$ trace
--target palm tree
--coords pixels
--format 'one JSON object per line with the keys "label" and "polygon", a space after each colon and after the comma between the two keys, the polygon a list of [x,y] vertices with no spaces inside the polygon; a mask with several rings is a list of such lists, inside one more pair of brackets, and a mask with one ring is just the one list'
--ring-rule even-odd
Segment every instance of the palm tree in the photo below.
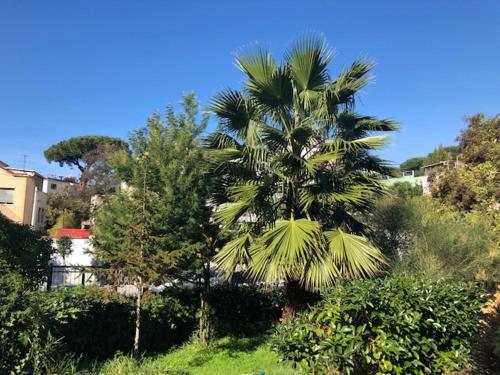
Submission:
{"label": "palm tree", "polygon": [[369,152],[382,147],[387,138],[373,133],[395,130],[394,122],[361,115],[354,112],[356,94],[369,82],[372,63],[364,60],[356,61],[333,79],[327,70],[333,55],[321,37],[308,35],[301,38],[288,50],[281,65],[264,48],[252,48],[237,55],[236,62],[246,77],[243,90],[225,90],[216,95],[209,108],[221,121],[218,130],[207,138],[212,170],[220,186],[213,200],[219,208],[215,219],[238,234],[214,257],[218,268],[231,277],[238,265],[254,281],[274,282],[285,281],[287,304],[286,312],[293,314],[304,305],[307,292],[330,286],[340,277],[367,277],[375,274],[384,260],[383,254],[366,239],[367,228],[356,216],[370,209],[375,195],[384,193],[377,176],[389,172],[383,161]]}

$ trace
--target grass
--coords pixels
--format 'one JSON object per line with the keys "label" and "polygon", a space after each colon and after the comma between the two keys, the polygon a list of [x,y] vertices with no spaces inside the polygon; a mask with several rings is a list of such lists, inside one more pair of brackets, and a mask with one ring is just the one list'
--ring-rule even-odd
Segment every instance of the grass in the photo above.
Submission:
{"label": "grass", "polygon": [[208,347],[195,342],[187,344],[168,353],[136,360],[128,356],[121,355],[107,362],[99,368],[92,371],[80,372],[80,374],[123,375],[234,375],[251,375],[255,374],[276,375],[289,375],[298,373],[288,364],[279,362],[278,356],[270,350],[266,336],[247,338],[238,338],[228,337],[214,341]]}

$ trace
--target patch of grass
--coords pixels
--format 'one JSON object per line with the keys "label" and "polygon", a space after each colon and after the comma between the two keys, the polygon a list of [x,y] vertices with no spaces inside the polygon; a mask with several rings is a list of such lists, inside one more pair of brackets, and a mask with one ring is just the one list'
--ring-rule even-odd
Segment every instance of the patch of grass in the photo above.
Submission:
{"label": "patch of grass", "polygon": [[297,373],[290,365],[278,362],[278,356],[271,351],[266,337],[238,338],[227,337],[216,341],[207,347],[195,342],[187,344],[167,354],[150,357],[137,361],[127,356],[119,356],[108,362],[100,369],[99,374],[106,375],[188,375],[249,375],[265,373],[267,375],[289,375]]}

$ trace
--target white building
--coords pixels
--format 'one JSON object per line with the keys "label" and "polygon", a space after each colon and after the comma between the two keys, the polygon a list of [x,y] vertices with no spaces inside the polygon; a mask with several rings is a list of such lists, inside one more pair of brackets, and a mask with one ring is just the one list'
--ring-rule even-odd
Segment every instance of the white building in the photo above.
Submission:
{"label": "white building", "polygon": [[94,260],[92,255],[87,252],[92,249],[91,234],[90,230],[78,229],[62,228],[57,230],[56,234],[50,238],[53,240],[53,247],[57,250],[58,240],[62,237],[66,237],[71,239],[71,252],[64,260],[58,253],[54,254],[50,262],[51,270],[51,277],[50,288],[66,285],[82,285],[95,283],[96,279],[93,273]]}
{"label": "white building", "polygon": [[75,182],[62,179],[63,178],[52,177],[48,176],[50,177],[44,177],[43,182],[42,191],[45,193],[49,194],[57,192],[62,190],[66,188],[75,189],[76,189],[77,185],[79,185]]}

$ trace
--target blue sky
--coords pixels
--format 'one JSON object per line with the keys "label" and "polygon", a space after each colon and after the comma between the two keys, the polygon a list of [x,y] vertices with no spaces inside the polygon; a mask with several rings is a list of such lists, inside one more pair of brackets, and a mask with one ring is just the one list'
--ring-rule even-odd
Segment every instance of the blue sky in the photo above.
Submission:
{"label": "blue sky", "polygon": [[396,164],[410,157],[428,153],[438,144],[450,145],[464,126],[463,117],[480,111],[490,115],[500,112],[500,0],[370,1],[303,0],[299,1],[268,0],[228,1],[107,0],[37,1],[1,0],[0,8],[0,159],[14,166],[22,166],[22,154],[28,154],[27,167],[49,174],[77,174],[44,161],[43,150],[54,143],[72,136],[98,134],[127,138],[129,131],[143,125],[150,114],[164,109],[167,104],[177,105],[183,93],[194,89],[204,106],[219,89],[241,86],[242,78],[233,61],[235,51],[251,43],[261,42],[279,56],[295,37],[310,31],[322,33],[338,55],[331,66],[333,74],[359,57],[370,57],[376,61],[375,82],[364,91],[357,109],[360,113],[396,119],[402,126],[382,155]]}

